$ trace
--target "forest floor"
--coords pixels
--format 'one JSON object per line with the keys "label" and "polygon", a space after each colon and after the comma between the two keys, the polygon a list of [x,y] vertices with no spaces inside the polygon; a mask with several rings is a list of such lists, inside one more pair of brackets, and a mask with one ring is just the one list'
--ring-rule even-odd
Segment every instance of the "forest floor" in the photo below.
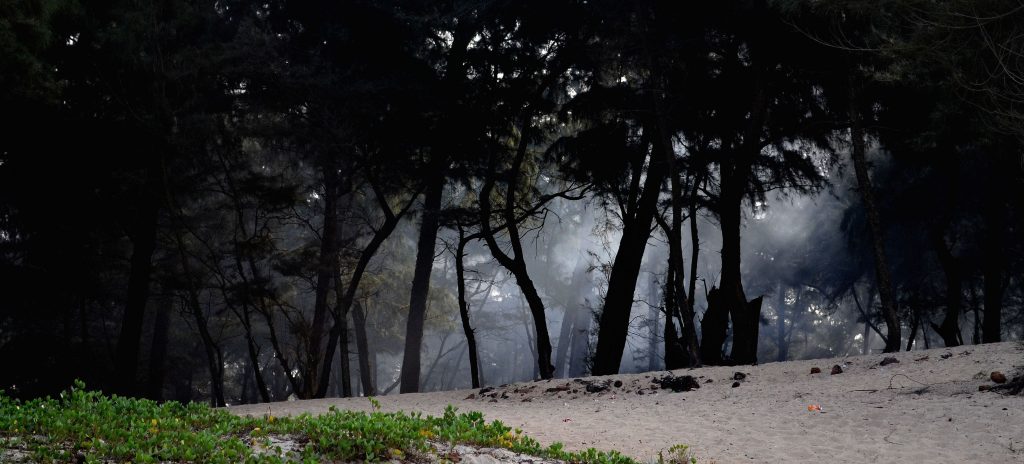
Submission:
{"label": "forest floor", "polygon": [[[642,461],[657,461],[658,454],[677,444],[689,444],[699,462],[823,462],[846,463],[926,462],[947,463],[974,462],[1024,462],[1024,395],[1010,396],[992,388],[1002,373],[1007,379],[1024,372],[1024,344],[1017,342],[837,358],[768,363],[755,366],[717,367],[519,383],[493,388],[385,396],[378,398],[383,411],[407,411],[440,416],[449,403],[463,411],[482,411],[486,420],[497,420],[522,430],[545,445],[561,441],[567,450],[613,449]],[[234,406],[228,410],[237,415],[289,415],[327,412],[329,408],[369,411],[372,405],[364,398],[326,399]],[[882,362],[891,357],[899,362]]]}

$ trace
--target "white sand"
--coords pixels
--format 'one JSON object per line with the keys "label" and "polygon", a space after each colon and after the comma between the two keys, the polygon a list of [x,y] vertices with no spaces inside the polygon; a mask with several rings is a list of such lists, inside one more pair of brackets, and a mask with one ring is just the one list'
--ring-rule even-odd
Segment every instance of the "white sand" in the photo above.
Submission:
{"label": "white sand", "polygon": [[[995,385],[988,377],[993,370],[1009,376],[1024,369],[1024,346],[1017,342],[1007,343],[905,352],[894,355],[901,363],[880,366],[883,355],[771,363],[755,366],[719,367],[674,371],[675,375],[691,375],[700,379],[701,389],[677,393],[662,389],[652,395],[651,376],[662,377],[666,372],[593,378],[623,381],[623,386],[597,394],[545,391],[566,384],[582,392],[583,385],[564,379],[516,384],[497,389],[509,396],[494,402],[472,390],[380,396],[383,411],[417,411],[438,416],[449,403],[464,411],[479,410],[489,419],[520,428],[543,444],[560,441],[569,449],[615,449],[644,461],[656,460],[658,452],[678,443],[690,444],[701,463],[773,462],[904,463],[1024,462],[1024,396],[1007,396],[994,392],[978,392],[979,385]],[[236,406],[229,409],[239,415],[322,413],[330,407],[368,411],[371,404],[363,397]],[[735,371],[749,374],[738,388],[731,387]],[[843,374],[829,375],[834,364],[845,365]],[[810,404],[820,404],[822,412],[807,411]],[[810,375],[811,367],[819,367],[823,373]],[[473,392],[478,398],[465,399]]]}

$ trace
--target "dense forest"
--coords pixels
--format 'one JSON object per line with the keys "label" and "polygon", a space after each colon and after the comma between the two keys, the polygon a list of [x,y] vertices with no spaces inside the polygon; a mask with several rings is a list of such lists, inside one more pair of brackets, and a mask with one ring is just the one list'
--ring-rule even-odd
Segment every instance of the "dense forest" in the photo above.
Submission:
{"label": "dense forest", "polygon": [[1024,5],[1009,0],[746,0],[694,2],[649,0],[354,0],[348,1],[228,0],[9,0],[0,2],[0,290],[0,388],[19,398],[56,393],[78,379],[107,392],[158,399],[207,401],[215,405],[476,387],[526,380],[764,362],[1024,339]]}

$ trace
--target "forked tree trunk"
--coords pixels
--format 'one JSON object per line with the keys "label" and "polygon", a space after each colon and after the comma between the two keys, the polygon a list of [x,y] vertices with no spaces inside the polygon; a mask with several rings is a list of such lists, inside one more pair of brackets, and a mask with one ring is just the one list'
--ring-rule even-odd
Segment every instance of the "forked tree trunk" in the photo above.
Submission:
{"label": "forked tree trunk", "polygon": [[657,211],[657,201],[667,172],[663,156],[655,155],[650,157],[642,191],[632,215],[623,217],[623,231],[613,263],[603,307],[600,317],[596,350],[593,359],[593,368],[592,375],[612,375],[618,373],[626,342],[636,283],[647,242],[650,236],[652,222]]}

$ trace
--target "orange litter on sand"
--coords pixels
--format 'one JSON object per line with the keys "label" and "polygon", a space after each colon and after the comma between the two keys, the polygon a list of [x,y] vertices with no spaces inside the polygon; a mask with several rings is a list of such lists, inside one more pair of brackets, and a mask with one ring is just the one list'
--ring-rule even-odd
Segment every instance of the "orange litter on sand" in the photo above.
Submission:
{"label": "orange litter on sand", "polygon": [[816,404],[811,404],[813,405],[808,405],[807,409],[812,412],[815,411],[821,411],[821,406]]}

